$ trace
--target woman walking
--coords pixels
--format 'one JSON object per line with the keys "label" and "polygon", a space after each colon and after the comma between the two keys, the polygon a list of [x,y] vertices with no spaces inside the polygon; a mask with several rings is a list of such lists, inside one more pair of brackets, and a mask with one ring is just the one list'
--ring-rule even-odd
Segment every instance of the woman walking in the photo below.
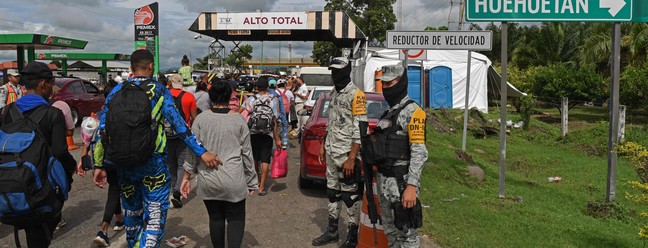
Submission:
{"label": "woman walking", "polygon": [[243,117],[238,112],[230,110],[229,103],[232,91],[227,81],[215,81],[209,91],[209,96],[214,106],[198,116],[192,126],[192,130],[198,140],[200,140],[207,150],[212,151],[221,158],[223,164],[217,168],[210,168],[203,161],[198,161],[192,153],[188,154],[187,162],[184,163],[185,172],[182,183],[181,192],[186,199],[190,191],[190,179],[193,174],[197,174],[197,192],[199,197],[203,199],[209,218],[210,235],[213,247],[225,247],[225,235],[227,235],[227,247],[241,247],[245,226],[245,213],[246,197],[258,189],[257,175],[254,169],[249,130]]}

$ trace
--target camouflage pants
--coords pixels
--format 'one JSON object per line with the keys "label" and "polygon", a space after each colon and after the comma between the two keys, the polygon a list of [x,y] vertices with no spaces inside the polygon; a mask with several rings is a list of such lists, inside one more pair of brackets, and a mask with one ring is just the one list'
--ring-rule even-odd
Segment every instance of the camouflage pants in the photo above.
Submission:
{"label": "camouflage pants", "polygon": [[[349,192],[354,193],[358,192],[358,183],[350,184],[346,184],[339,181],[340,178],[344,178],[343,172],[341,170],[344,160],[338,158],[332,159],[330,155],[327,154],[326,158],[327,170],[326,174],[327,182],[327,188],[337,192],[336,197],[338,201],[331,203],[329,202],[328,206],[329,218],[339,219],[340,209],[340,204],[345,204],[341,199],[342,192]],[[347,207],[348,221],[349,224],[358,225],[359,217],[359,213],[361,201],[356,201],[351,207]],[[355,195],[353,199],[359,199],[360,195]]]}
{"label": "camouflage pants", "polygon": [[[394,224],[394,216],[391,207],[391,202],[401,202],[401,195],[395,177],[384,177],[381,173],[377,173],[377,183],[380,205],[382,221],[385,233],[388,238],[389,248],[395,248],[399,247],[406,248],[415,248],[419,247],[420,243],[417,229],[411,228],[400,230]],[[405,177],[405,181],[407,181],[407,174]]]}

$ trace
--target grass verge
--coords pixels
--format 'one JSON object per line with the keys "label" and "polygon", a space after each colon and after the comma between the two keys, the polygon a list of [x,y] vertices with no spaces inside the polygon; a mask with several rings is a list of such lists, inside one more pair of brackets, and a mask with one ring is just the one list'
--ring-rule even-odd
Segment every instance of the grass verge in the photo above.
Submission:
{"label": "grass verge", "polygon": [[[458,111],[449,111],[446,118],[435,118],[453,127],[451,132],[428,131],[427,143],[430,156],[423,173],[423,180],[420,194],[424,209],[424,226],[421,231],[432,236],[444,247],[641,247],[645,243],[637,236],[641,221],[638,215],[639,209],[643,207],[625,198],[625,192],[633,191],[627,182],[637,178],[632,166],[625,160],[619,159],[617,174],[617,203],[613,206],[614,213],[606,218],[597,218],[587,215],[588,204],[599,206],[605,197],[607,172],[607,124],[600,121],[605,112],[586,109],[580,118],[570,118],[570,126],[578,127],[564,140],[559,139],[558,123],[540,121],[538,115],[534,119],[529,131],[513,129],[507,138],[506,199],[498,199],[499,147],[499,137],[495,135],[483,139],[468,135],[467,150],[476,164],[485,171],[485,180],[481,182],[467,176],[466,163],[456,158],[455,151],[461,148],[461,126],[456,126],[462,113]],[[626,137],[632,139],[648,138],[648,131],[645,126],[633,125],[626,132]],[[563,181],[556,183],[548,182],[547,177],[561,176]],[[498,113],[485,115],[487,119],[498,120]],[[511,114],[509,118],[514,119],[515,115]]]}

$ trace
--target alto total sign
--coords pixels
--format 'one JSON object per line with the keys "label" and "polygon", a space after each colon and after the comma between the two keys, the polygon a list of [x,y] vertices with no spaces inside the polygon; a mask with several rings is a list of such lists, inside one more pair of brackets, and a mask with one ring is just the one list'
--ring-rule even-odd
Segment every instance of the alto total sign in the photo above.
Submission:
{"label": "alto total sign", "polygon": [[217,20],[211,20],[211,24],[215,26],[214,30],[303,30],[308,28],[307,21],[307,12],[251,12],[249,13],[217,13]]}
{"label": "alto total sign", "polygon": [[565,21],[586,22],[628,22],[633,20],[633,1],[639,0],[466,0],[466,20],[474,22],[496,22],[501,21],[524,22],[539,22],[552,21],[561,22]]}

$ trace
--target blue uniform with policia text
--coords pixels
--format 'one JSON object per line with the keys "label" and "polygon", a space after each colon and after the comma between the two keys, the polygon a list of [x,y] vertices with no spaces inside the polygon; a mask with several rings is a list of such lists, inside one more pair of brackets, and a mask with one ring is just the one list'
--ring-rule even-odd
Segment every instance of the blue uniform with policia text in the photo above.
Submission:
{"label": "blue uniform with policia text", "polygon": [[[133,78],[128,81],[145,89],[151,103],[153,121],[158,125],[154,152],[145,164],[130,166],[111,165],[110,158],[106,156],[105,161],[95,161],[97,165],[113,166],[117,169],[122,198],[122,204],[125,211],[125,220],[127,235],[128,247],[158,247],[163,236],[166,219],[166,215],[170,205],[169,200],[170,186],[167,159],[166,135],[163,126],[163,117],[172,125],[179,137],[196,155],[200,156],[207,151],[194,136],[175,106],[171,93],[164,85],[146,78]],[[103,112],[100,117],[100,132],[106,130],[106,116],[110,109],[110,103],[114,96],[127,82],[116,86],[106,99]],[[103,153],[104,149],[100,144],[95,149],[95,153]],[[95,160],[102,160],[102,156],[95,156]]]}

